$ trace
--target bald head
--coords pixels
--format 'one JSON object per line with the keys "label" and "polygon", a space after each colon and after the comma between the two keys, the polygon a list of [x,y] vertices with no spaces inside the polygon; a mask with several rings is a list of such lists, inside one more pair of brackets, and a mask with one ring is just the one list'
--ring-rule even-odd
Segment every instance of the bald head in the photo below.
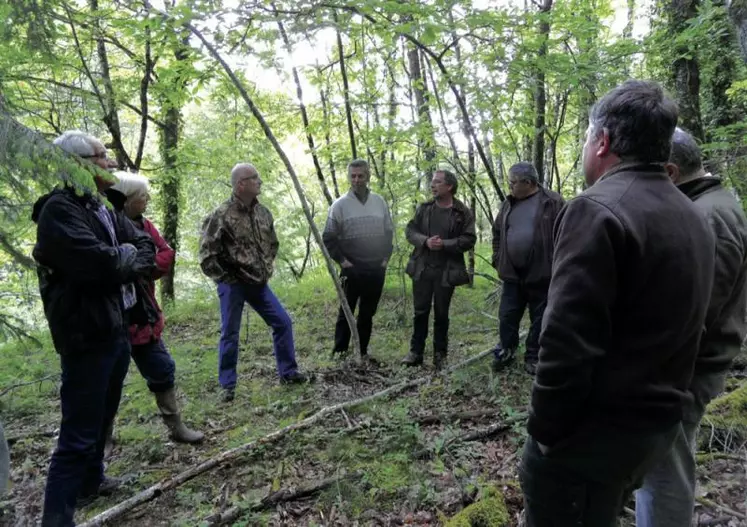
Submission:
{"label": "bald head", "polygon": [[669,161],[666,166],[671,178],[675,184],[679,185],[700,177],[705,176],[705,171],[703,166],[701,149],[692,135],[677,126],[672,137],[672,146]]}
{"label": "bald head", "polygon": [[231,184],[233,189],[236,190],[239,183],[245,178],[259,175],[258,171],[254,165],[247,163],[237,163],[233,168],[231,172]]}

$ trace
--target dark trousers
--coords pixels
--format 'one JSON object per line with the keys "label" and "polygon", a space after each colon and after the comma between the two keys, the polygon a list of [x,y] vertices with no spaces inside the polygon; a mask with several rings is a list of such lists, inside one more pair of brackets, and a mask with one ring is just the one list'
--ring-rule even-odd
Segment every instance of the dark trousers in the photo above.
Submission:
{"label": "dark trousers", "polygon": [[529,307],[530,327],[526,340],[526,349],[525,360],[529,362],[537,362],[539,352],[539,338],[541,330],[542,318],[546,307],[549,284],[529,284],[507,281],[503,283],[501,300],[499,310],[499,325],[500,349],[516,349],[519,344],[519,328],[526,308]]}
{"label": "dark trousers", "polygon": [[219,346],[219,382],[223,388],[232,388],[236,385],[237,377],[236,371],[239,347],[239,335],[244,303],[248,303],[272,329],[274,351],[279,377],[285,377],[297,372],[292,324],[290,317],[268,285],[218,283],[221,315],[221,336]]}
{"label": "dark trousers", "polygon": [[[366,355],[372,330],[373,318],[377,310],[384,286],[386,274],[386,269],[382,268],[374,270],[359,271],[354,268],[342,268],[342,275],[343,287],[347,301],[353,313],[359,301],[357,321],[357,329],[359,334],[361,353]],[[342,308],[340,308],[335,329],[335,337],[334,352],[343,352],[348,350],[351,332]]]}
{"label": "dark trousers", "polygon": [[114,419],[120,402],[123,382],[128,370],[130,355],[129,335],[123,331],[111,345],[99,349],[61,356],[61,388],[60,393],[62,418],[57,446],[51,458],[45,492],[45,498],[42,527],[72,527],[77,495],[95,493],[104,476],[103,460],[106,426]]}
{"label": "dark trousers", "polygon": [[158,393],[167,391],[174,387],[175,367],[175,362],[167,350],[161,338],[145,344],[132,345],[132,358],[141,374],[146,381],[149,389],[152,393]]}
{"label": "dark trousers", "polygon": [[587,425],[581,428],[578,433],[552,447],[543,455],[536,442],[530,435],[527,440],[519,473],[524,496],[527,527],[614,527],[626,500],[650,467],[671,447],[679,427],[674,426],[663,432],[649,433],[616,427]]}
{"label": "dark trousers", "polygon": [[448,348],[449,310],[454,290],[453,286],[442,286],[443,271],[439,269],[425,268],[419,280],[413,280],[413,301],[414,307],[413,330],[410,347],[411,352],[420,355],[424,354],[425,344],[428,333],[429,316],[432,304],[434,311],[433,338],[433,346],[434,352],[446,355]]}

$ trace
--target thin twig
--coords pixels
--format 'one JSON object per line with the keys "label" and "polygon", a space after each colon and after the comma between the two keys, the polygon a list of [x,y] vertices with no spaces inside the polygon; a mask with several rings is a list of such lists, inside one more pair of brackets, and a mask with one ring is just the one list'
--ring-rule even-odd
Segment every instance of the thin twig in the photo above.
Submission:
{"label": "thin twig", "polygon": [[20,387],[31,385],[55,378],[59,378],[60,374],[59,373],[55,373],[33,380],[12,385],[0,391],[0,397],[2,397],[8,393]]}

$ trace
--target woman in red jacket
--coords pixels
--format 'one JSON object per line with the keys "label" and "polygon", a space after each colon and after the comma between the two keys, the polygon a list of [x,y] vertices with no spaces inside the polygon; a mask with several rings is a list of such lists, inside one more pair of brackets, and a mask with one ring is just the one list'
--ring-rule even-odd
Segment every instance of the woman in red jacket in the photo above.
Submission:
{"label": "woman in red jacket", "polygon": [[162,237],[154,225],[144,215],[149,199],[149,191],[148,180],[142,175],[122,172],[117,172],[119,182],[106,193],[116,210],[122,210],[140,229],[151,235],[156,247],[156,270],[151,280],[147,281],[143,288],[158,311],[155,323],[143,325],[133,325],[129,327],[132,350],[132,357],[150,390],[154,394],[162,417],[174,441],[184,443],[198,443],[204,439],[204,434],[190,429],[182,422],[179,410],[174,386],[175,364],[161,338],[164,322],[163,314],[157,302],[155,292],[155,281],[165,275],[174,264],[175,252]]}

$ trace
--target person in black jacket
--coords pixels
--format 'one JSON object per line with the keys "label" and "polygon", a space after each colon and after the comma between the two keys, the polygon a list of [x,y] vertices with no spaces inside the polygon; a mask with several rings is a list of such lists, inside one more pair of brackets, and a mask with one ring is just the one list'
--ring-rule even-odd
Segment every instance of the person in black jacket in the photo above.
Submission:
{"label": "person in black jacket", "polygon": [[701,210],[708,220],[716,239],[716,255],[714,271],[714,282],[707,313],[705,328],[689,389],[692,396],[685,404],[682,423],[674,445],[645,476],[642,488],[636,492],[636,527],[689,527],[692,522],[695,488],[695,456],[698,429],[708,403],[724,390],[727,373],[734,359],[739,353],[747,331],[747,220],[739,202],[722,184],[721,179],[706,172],[703,166],[700,148],[692,136],[678,128],[673,136],[671,156],[667,168],[674,183]]}
{"label": "person in black jacket", "polygon": [[531,325],[527,335],[524,359],[526,372],[534,375],[539,351],[539,338],[544,310],[546,306],[552,263],[553,225],[564,201],[560,195],[539,185],[537,170],[529,162],[521,162],[512,166],[507,173],[511,194],[504,200],[492,229],[493,266],[497,271],[503,283],[499,312],[499,344],[494,350],[493,370],[498,371],[513,361],[519,342],[519,327],[525,311],[528,305]]}
{"label": "person in black jacket", "polygon": [[591,110],[583,153],[583,168],[589,188],[565,206],[556,221],[552,277],[540,341],[539,362],[532,392],[527,438],[520,470],[527,522],[530,527],[615,526],[626,497],[657,458],[665,454],[673,442],[682,419],[682,409],[703,329],[713,278],[715,241],[706,220],[689,199],[672,184],[665,170],[678,115],[677,106],[655,82],[628,81],[607,93]]}
{"label": "person in black jacket", "polygon": [[[104,476],[103,461],[105,430],[116,414],[130,358],[128,323],[152,311],[134,286],[138,276],[150,276],[155,266],[155,249],[150,236],[139,230],[121,214],[116,214],[105,205],[101,196],[88,190],[75,188],[75,183],[68,181],[63,188],[55,190],[39,199],[34,206],[32,218],[37,224],[37,240],[33,253],[36,262],[42,301],[55,348],[60,355],[62,383],[60,393],[62,418],[57,445],[51,459],[46,486],[42,527],[66,527],[74,525],[74,513],[77,502],[111,492],[119,482]],[[53,142],[64,151],[89,160],[100,169],[110,169],[113,163],[107,159],[106,149],[100,141],[82,132],[69,131]],[[96,169],[93,179],[100,194],[115,182]]]}
{"label": "person in black jacket", "polygon": [[464,260],[464,253],[474,247],[476,240],[474,214],[464,203],[454,197],[458,184],[456,176],[448,170],[439,170],[433,173],[431,188],[434,199],[420,205],[405,229],[407,239],[414,247],[406,268],[407,273],[413,280],[413,331],[409,352],[402,362],[405,366],[417,366],[422,364],[431,306],[434,307],[433,351],[434,366],[438,371],[445,365],[448,348],[449,310],[454,287],[470,283]]}

